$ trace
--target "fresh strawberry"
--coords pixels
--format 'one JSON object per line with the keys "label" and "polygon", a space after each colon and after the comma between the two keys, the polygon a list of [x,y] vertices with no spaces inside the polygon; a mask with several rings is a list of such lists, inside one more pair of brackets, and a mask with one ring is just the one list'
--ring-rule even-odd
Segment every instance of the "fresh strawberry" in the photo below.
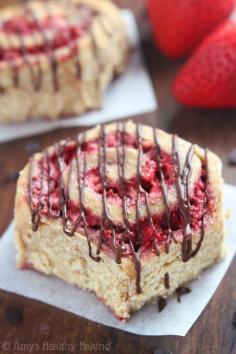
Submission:
{"label": "fresh strawberry", "polygon": [[223,21],[229,16],[235,4],[235,0],[147,0],[147,9],[152,23],[155,40],[162,51],[168,56],[172,58],[177,58],[189,54],[201,40],[219,25]]}
{"label": "fresh strawberry", "polygon": [[227,107],[236,107],[236,23],[228,20],[217,28],[212,34],[207,37],[197,49],[193,55],[183,67],[177,77],[174,83],[174,94],[177,100],[187,105],[195,107],[206,107],[210,108]]}

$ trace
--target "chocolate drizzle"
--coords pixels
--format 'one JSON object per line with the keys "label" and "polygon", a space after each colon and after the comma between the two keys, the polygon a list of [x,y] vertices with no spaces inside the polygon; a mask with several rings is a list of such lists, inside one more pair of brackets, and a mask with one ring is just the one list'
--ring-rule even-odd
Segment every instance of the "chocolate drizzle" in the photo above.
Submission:
{"label": "chocolate drizzle", "polygon": [[176,290],[177,302],[180,303],[181,301],[181,296],[187,294],[191,293],[191,289],[185,286],[180,286],[182,287],[178,287]]}
{"label": "chocolate drizzle", "polygon": [[170,283],[169,274],[167,273],[165,273],[164,280],[164,284],[166,289],[170,289]]}
{"label": "chocolate drizzle", "polygon": [[[87,144],[85,132],[77,138],[55,145],[53,153],[49,150],[44,150],[41,161],[40,170],[37,174],[39,189],[37,194],[33,196],[33,189],[35,181],[33,171],[40,161],[34,157],[30,159],[29,172],[28,192],[32,221],[32,231],[37,231],[40,221],[42,211],[45,207],[45,197],[43,193],[47,181],[47,195],[46,202],[49,216],[55,218],[62,218],[64,233],[70,237],[74,236],[79,227],[83,230],[86,237],[90,257],[97,263],[100,259],[99,255],[104,241],[105,233],[109,230],[111,234],[111,246],[114,253],[116,263],[120,264],[123,254],[129,245],[133,257],[136,274],[136,292],[141,294],[141,257],[140,252],[143,240],[141,224],[143,220],[141,211],[146,207],[148,225],[151,231],[152,250],[159,256],[160,252],[157,241],[157,232],[153,218],[148,193],[142,186],[143,168],[144,143],[141,131],[141,126],[137,124],[136,133],[136,142],[132,145],[137,151],[137,162],[136,175],[137,191],[135,203],[136,224],[130,226],[127,202],[128,196],[126,176],[127,131],[125,123],[117,123],[115,132],[116,142],[115,146],[118,177],[119,193],[122,203],[122,225],[117,225],[111,220],[107,195],[108,183],[107,171],[109,162],[107,150],[108,146],[106,128],[101,126],[98,141],[98,170],[101,187],[102,213],[98,240],[96,244],[96,255],[93,254],[93,246],[96,242],[91,240],[89,233],[89,224],[87,220],[87,212],[84,205],[84,197],[86,185],[87,153],[83,148]],[[205,219],[209,199],[208,186],[208,151],[205,149],[204,161],[202,162],[204,175],[200,178],[204,184],[204,200],[202,206],[201,235],[194,251],[192,247],[191,202],[190,183],[193,157],[195,152],[195,145],[190,145],[182,169],[179,155],[178,138],[173,135],[172,146],[172,153],[177,199],[183,227],[182,260],[186,262],[197,254],[203,241],[205,233]],[[172,229],[171,216],[171,211],[168,201],[168,192],[164,174],[162,151],[158,141],[156,130],[153,128],[154,151],[158,170],[160,189],[164,207],[164,216],[166,225],[165,232],[165,251],[169,253],[169,245],[172,240],[176,242]],[[72,182],[72,173],[74,173],[74,164],[77,178],[78,192],[78,204],[76,220],[70,217],[70,186]],[[58,186],[59,200],[57,209],[51,200],[51,159],[52,153],[55,159],[55,168],[58,173]],[[75,152],[70,162],[65,163],[65,150],[69,144],[73,145]],[[165,272],[164,285],[166,289],[170,289],[170,281],[169,274]],[[67,179],[63,173],[68,172]]]}
{"label": "chocolate drizzle", "polygon": [[192,232],[191,227],[190,198],[189,191],[190,183],[190,179],[192,171],[192,167],[191,163],[195,148],[192,144],[189,149],[187,154],[185,163],[182,172],[181,170],[179,154],[178,149],[178,139],[176,135],[174,135],[172,141],[172,150],[173,162],[175,171],[176,183],[176,188],[179,207],[183,222],[184,225],[183,230],[182,255],[183,262],[187,262],[191,258],[192,246]]}
{"label": "chocolate drizzle", "polygon": [[[40,221],[40,207],[41,203],[40,201],[40,197],[39,195],[38,202],[38,206],[36,207],[33,206],[32,186],[32,176],[34,157],[30,158],[29,167],[29,171],[28,192],[29,202],[31,213],[31,214],[32,229],[34,232],[38,230],[38,228]],[[41,184],[43,180],[41,175],[41,177]],[[42,183],[41,185],[41,191],[42,189]]]}
{"label": "chocolate drizzle", "polygon": [[[125,163],[126,157],[125,138],[126,132],[124,123],[122,123],[122,135],[120,129],[120,125],[121,124],[117,123],[117,142],[116,146],[117,152],[117,159],[118,167],[119,181],[121,189],[122,199],[122,203],[123,223],[125,232],[124,232],[120,246],[120,250],[118,247],[118,254],[121,254],[122,248],[123,246],[124,236],[126,236],[128,240],[129,244],[131,248],[135,263],[136,277],[136,292],[141,293],[140,281],[141,279],[141,265],[139,253],[139,249],[135,248],[135,247],[132,241],[129,220],[128,221],[127,200],[127,191],[125,179]],[[120,144],[122,149],[122,156],[121,158],[120,151]],[[124,137],[121,142],[121,135]]]}
{"label": "chocolate drizzle", "polygon": [[158,311],[161,312],[164,310],[167,304],[166,299],[165,299],[161,297],[158,299]]}
{"label": "chocolate drizzle", "polygon": [[205,182],[204,201],[202,209],[201,231],[201,233],[200,238],[194,251],[192,251],[192,257],[195,257],[198,252],[200,249],[205,236],[205,220],[207,208],[209,198],[209,194],[208,187],[209,182],[208,159],[208,151],[206,148],[204,153],[205,155],[204,161],[205,159],[205,166],[204,164],[205,172]]}
{"label": "chocolate drizzle", "polygon": [[[63,173],[64,169],[64,160],[62,155],[63,153],[63,146],[57,145],[57,163],[59,168],[60,176],[59,180],[60,182],[60,210],[62,215],[63,225],[63,232],[69,236],[71,236],[74,234],[67,228],[68,216],[68,207],[69,197],[68,184],[66,185],[64,179]],[[70,168],[68,178],[68,183],[69,183],[70,178],[71,166]]]}
{"label": "chocolate drizzle", "polygon": [[[35,74],[30,56],[29,55],[26,44],[25,43],[24,36],[20,34],[18,34],[18,36],[20,44],[20,51],[22,52],[23,56],[24,63],[25,63],[29,70],[31,78],[31,80],[34,90],[37,91],[40,89],[41,83],[42,74],[41,67],[36,57],[37,73],[37,75]],[[17,85],[15,82],[15,86],[17,86],[18,86],[19,76],[17,71],[15,74],[15,80],[13,81],[17,80]]]}
{"label": "chocolate drizzle", "polygon": [[79,218],[77,221],[73,230],[73,235],[76,230],[77,224],[78,226],[81,221],[83,228],[84,228],[88,246],[89,250],[89,255],[93,260],[97,262],[101,260],[98,256],[98,248],[97,250],[97,254],[95,257],[92,253],[92,248],[91,243],[89,238],[89,234],[87,226],[87,223],[85,215],[84,200],[85,175],[87,166],[87,162],[86,153],[84,153],[83,158],[83,162],[82,179],[81,177],[81,173],[79,157],[81,150],[81,146],[83,141],[84,143],[85,139],[85,134],[83,134],[82,136],[82,143],[80,140],[80,136],[78,139],[78,146],[76,159],[77,167],[78,184],[79,188],[79,195],[80,213]]}
{"label": "chocolate drizzle", "polygon": [[170,210],[168,202],[168,197],[163,170],[161,155],[161,151],[156,132],[156,130],[153,126],[153,136],[156,148],[156,155],[160,179],[160,183],[162,196],[165,212],[165,216],[167,227],[167,238],[165,248],[167,254],[169,251],[169,243],[172,237],[173,238],[174,238],[173,233],[171,229],[171,217]]}

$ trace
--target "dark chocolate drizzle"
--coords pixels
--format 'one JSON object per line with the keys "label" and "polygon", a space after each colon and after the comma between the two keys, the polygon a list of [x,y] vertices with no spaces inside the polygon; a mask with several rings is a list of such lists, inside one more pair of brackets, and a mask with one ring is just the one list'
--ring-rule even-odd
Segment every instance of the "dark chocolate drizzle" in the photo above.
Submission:
{"label": "dark chocolate drizzle", "polygon": [[161,150],[156,132],[156,130],[153,126],[153,136],[157,152],[156,155],[158,165],[158,169],[160,177],[160,182],[162,197],[165,211],[165,215],[167,226],[167,238],[165,248],[167,254],[169,251],[169,244],[170,240],[175,237],[174,236],[171,227],[171,223],[170,210],[168,202],[168,198],[167,189],[163,172],[163,169],[161,157]]}
{"label": "dark chocolate drizzle", "polygon": [[166,289],[170,289],[170,283],[169,274],[167,273],[165,273],[164,280],[164,284]]}
{"label": "dark chocolate drizzle", "polygon": [[[37,57],[36,59],[35,57],[37,68],[37,75],[35,72],[33,68],[32,62],[29,55],[27,48],[27,47],[25,44],[24,36],[20,34],[18,34],[18,36],[20,43],[20,49],[23,55],[23,58],[24,62],[28,68],[30,73],[31,80],[34,90],[37,91],[40,89],[42,77],[42,70]],[[19,78],[18,76],[18,72],[16,72],[15,75],[15,80],[13,81],[17,80],[17,85],[15,84],[17,87],[18,85]]]}
{"label": "dark chocolate drizzle", "polygon": [[179,207],[183,222],[184,226],[183,231],[182,256],[183,262],[187,262],[191,258],[192,248],[192,232],[191,228],[190,197],[189,193],[190,179],[192,171],[192,165],[191,163],[195,148],[192,144],[189,149],[187,154],[185,163],[182,172],[181,170],[179,154],[178,149],[178,139],[176,135],[173,135],[172,144],[172,154],[176,180],[176,189]]}
{"label": "dark chocolate drizzle", "polygon": [[167,304],[166,299],[165,299],[161,297],[158,299],[158,309],[159,313],[163,311],[165,308]]}
{"label": "dark chocolate drizzle", "polygon": [[[141,279],[141,264],[140,260],[139,249],[135,248],[135,247],[132,241],[129,220],[128,221],[127,198],[127,191],[125,179],[125,163],[126,157],[125,138],[126,132],[125,125],[126,124],[122,123],[122,132],[120,129],[120,125],[121,124],[117,123],[117,142],[116,146],[117,152],[117,159],[118,167],[119,181],[122,193],[122,203],[123,209],[122,207],[123,217],[123,223],[125,231],[124,235],[127,237],[131,248],[135,263],[136,277],[136,292],[141,293],[140,281]],[[123,237],[120,245],[120,249],[118,249],[118,254],[121,255],[123,245],[124,237]],[[120,154],[120,145],[122,149],[122,154]],[[121,142],[121,135],[123,139]]]}
{"label": "dark chocolate drizzle", "polygon": [[[138,152],[136,176],[137,180],[136,213],[136,237],[134,241],[128,217],[127,196],[127,188],[125,175],[126,153],[126,123],[117,123],[116,130],[116,153],[119,188],[122,201],[122,208],[123,222],[119,227],[122,237],[118,239],[116,231],[117,227],[110,218],[107,197],[107,150],[106,131],[105,127],[101,125],[98,143],[98,153],[99,175],[102,191],[101,195],[102,201],[102,218],[99,233],[99,239],[97,243],[96,255],[93,256],[92,243],[90,239],[84,204],[84,193],[86,185],[87,153],[80,148],[87,142],[85,133],[79,135],[77,139],[69,140],[76,146],[77,152],[75,160],[77,171],[79,214],[75,222],[71,220],[68,213],[70,198],[69,191],[73,161],[70,165],[66,183],[63,174],[65,169],[63,156],[65,147],[68,141],[61,144],[56,144],[54,148],[56,159],[56,165],[59,172],[59,209],[54,211],[50,198],[50,161],[49,150],[44,150],[42,158],[42,166],[40,173],[41,186],[36,206],[33,202],[32,189],[32,175],[33,165],[38,163],[33,156],[30,160],[29,171],[28,194],[32,220],[32,231],[37,231],[40,221],[43,204],[42,196],[43,181],[48,181],[48,192],[47,205],[50,217],[63,219],[63,232],[71,238],[80,226],[83,229],[87,240],[90,257],[95,261],[100,261],[99,255],[104,241],[104,233],[108,228],[112,233],[112,248],[115,254],[116,263],[121,263],[122,254],[126,249],[126,243],[128,243],[132,252],[136,273],[136,292],[141,294],[141,270],[140,249],[142,245],[142,233],[140,225],[142,217],[139,209],[146,207],[148,222],[152,229],[152,245],[158,257],[160,253],[156,239],[156,231],[150,206],[149,196],[142,186],[143,140],[141,132],[141,125],[137,125],[136,135]],[[173,135],[172,146],[172,157],[174,168],[176,189],[179,208],[182,217],[183,225],[182,258],[185,263],[199,251],[205,235],[205,219],[209,197],[208,190],[208,153],[206,149],[203,164],[205,170],[204,183],[204,200],[202,208],[201,233],[195,250],[192,249],[191,209],[190,198],[190,180],[192,172],[192,161],[196,146],[191,145],[188,150],[183,168],[181,168],[178,146],[178,138]],[[153,135],[162,197],[167,228],[166,252],[169,253],[169,244],[173,239],[176,243],[171,226],[171,212],[168,202],[168,195],[163,170],[161,149],[158,140],[156,131],[153,127]],[[165,272],[164,285],[166,289],[170,288],[169,274]]]}
{"label": "dark chocolate drizzle", "polygon": [[180,303],[181,301],[181,296],[183,296],[183,295],[191,293],[191,289],[190,288],[185,286],[180,286],[182,287],[178,287],[176,290],[177,302]]}
{"label": "dark chocolate drizzle", "polygon": [[82,223],[83,228],[84,228],[88,246],[89,250],[89,255],[93,260],[97,262],[100,261],[100,257],[98,257],[98,251],[96,256],[93,255],[92,250],[91,241],[90,243],[89,235],[86,218],[85,214],[84,201],[84,195],[85,179],[85,175],[87,166],[87,162],[86,153],[84,153],[83,158],[83,162],[82,179],[81,177],[81,173],[79,157],[81,150],[81,146],[83,142],[84,144],[85,138],[85,134],[83,134],[82,137],[82,142],[78,136],[78,147],[76,159],[77,167],[78,184],[79,188],[79,195],[80,213],[79,218],[76,223],[73,231],[73,235],[76,230],[77,224],[78,226],[81,221]]}
{"label": "dark chocolate drizzle", "polygon": [[209,150],[205,149],[205,166],[204,164],[205,172],[205,186],[204,201],[203,205],[202,212],[201,229],[201,233],[200,238],[195,249],[195,250],[192,251],[191,257],[195,257],[198,252],[200,249],[205,236],[205,220],[207,209],[208,202],[209,198],[209,193],[208,189],[209,181],[208,160],[208,151]]}
{"label": "dark chocolate drizzle", "polygon": [[[40,197],[39,195],[38,202],[36,209],[33,205],[32,186],[32,175],[34,158],[32,157],[29,162],[29,171],[28,192],[29,202],[31,213],[32,230],[34,231],[34,232],[38,230],[38,228],[40,221],[41,217],[40,216],[40,205],[41,205],[40,201]],[[43,180],[41,174],[41,184]],[[42,189],[42,184],[41,186],[41,191]]]}

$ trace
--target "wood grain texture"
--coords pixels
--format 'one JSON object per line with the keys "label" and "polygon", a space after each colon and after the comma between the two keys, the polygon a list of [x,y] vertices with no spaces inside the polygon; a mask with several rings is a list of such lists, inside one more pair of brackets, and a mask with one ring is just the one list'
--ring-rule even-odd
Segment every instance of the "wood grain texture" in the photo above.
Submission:
{"label": "wood grain texture", "polygon": [[[236,266],[235,258],[229,270],[213,298],[185,338],[172,336],[154,337],[139,336],[99,325],[37,301],[30,300],[20,296],[0,291],[0,353],[26,353],[30,352],[29,344],[33,345],[33,352],[44,353],[62,353],[60,343],[76,345],[75,353],[149,354],[157,354],[236,354],[236,329],[231,323],[233,314],[236,309],[236,284],[235,280]],[[236,168],[227,166],[227,158],[230,150],[236,146],[236,110],[197,110],[184,107],[176,103],[171,93],[171,83],[182,62],[172,62],[162,56],[152,43],[151,38],[147,36],[147,30],[143,0],[116,0],[122,6],[134,8],[144,38],[143,50],[159,102],[159,111],[134,118],[138,121],[156,126],[178,134],[182,137],[204,146],[208,147],[220,155],[224,164],[224,176],[226,182],[236,184]],[[75,129],[64,129],[49,133],[0,145],[0,235],[13,217],[13,211],[15,188],[15,182],[4,182],[4,175],[20,170],[28,160],[29,154],[25,148],[29,142],[37,141],[42,148],[60,139],[75,134]],[[5,317],[6,310],[13,307],[21,311],[23,316],[22,322],[17,323],[10,323]],[[95,344],[108,345],[102,350],[95,349],[89,351],[85,346],[91,343]],[[9,343],[10,348],[4,348],[3,342]],[[64,352],[69,352],[69,347]],[[4,5],[2,0],[0,6]]]}

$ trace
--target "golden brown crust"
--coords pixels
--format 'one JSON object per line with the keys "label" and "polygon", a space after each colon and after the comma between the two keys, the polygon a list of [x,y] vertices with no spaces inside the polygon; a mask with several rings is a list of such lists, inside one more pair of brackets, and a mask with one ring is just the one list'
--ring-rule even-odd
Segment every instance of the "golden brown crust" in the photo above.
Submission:
{"label": "golden brown crust", "polygon": [[[123,22],[119,10],[108,0],[95,1],[91,0],[72,0],[73,7],[82,4],[91,7],[94,11],[98,11],[99,15],[93,18],[90,30],[77,41],[79,61],[81,73],[79,79],[76,74],[75,57],[70,55],[70,46],[65,46],[54,51],[53,55],[57,63],[58,91],[54,86],[52,65],[47,54],[43,53],[39,55],[29,56],[30,68],[23,57],[15,60],[14,64],[17,68],[19,85],[15,86],[11,65],[5,61],[0,62],[0,81],[3,92],[0,97],[0,123],[22,122],[28,119],[35,119],[46,118],[51,121],[63,116],[80,114],[87,110],[100,107],[102,103],[103,93],[115,75],[122,73],[126,67],[127,57],[127,40]],[[39,19],[45,17],[49,12],[54,15],[63,15],[69,17],[71,22],[76,22],[76,17],[72,9],[68,8],[68,2],[49,2],[49,10],[45,8],[45,4],[40,1],[32,1],[29,6]],[[19,36],[0,33],[0,46],[5,49],[10,48],[19,49],[22,44]],[[5,20],[24,13],[23,5],[16,5],[0,11],[0,20]],[[36,34],[24,35],[24,46],[28,47],[42,44],[44,40],[43,36],[38,32]],[[40,66],[42,80],[40,89],[35,91],[32,79],[32,71],[36,77],[38,73],[38,64]],[[46,35],[49,40],[53,33],[47,30]]]}

